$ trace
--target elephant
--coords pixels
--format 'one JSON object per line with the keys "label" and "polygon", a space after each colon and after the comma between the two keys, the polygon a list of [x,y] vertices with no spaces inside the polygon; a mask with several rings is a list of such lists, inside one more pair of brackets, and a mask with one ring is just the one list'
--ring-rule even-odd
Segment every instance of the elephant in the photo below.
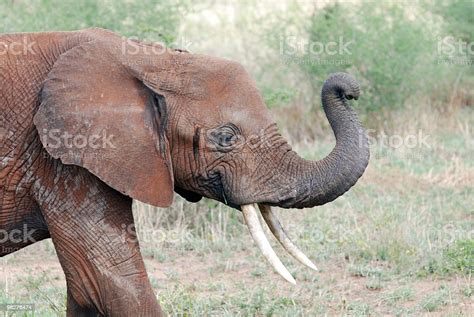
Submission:
{"label": "elephant", "polygon": [[369,148],[366,134],[349,101],[360,97],[359,83],[348,73],[336,73],[329,76],[322,88],[322,105],[336,139],[335,147],[324,159],[312,161],[301,158],[281,135],[253,79],[241,64],[225,59],[168,48],[162,44],[126,38],[109,30],[94,28],[75,31],[1,34],[0,39],[0,140],[0,227],[2,234],[0,256],[4,256],[43,239],[51,238],[66,279],[68,316],[158,316],[163,314],[147,276],[136,235],[132,211],[133,199],[158,207],[171,206],[175,192],[192,203],[208,197],[240,211],[253,239],[273,268],[292,284],[296,282],[271,247],[262,229],[257,210],[282,246],[299,261],[316,271],[316,267],[289,239],[272,207],[301,209],[322,205],[332,201],[350,189],[362,175],[369,161]]}

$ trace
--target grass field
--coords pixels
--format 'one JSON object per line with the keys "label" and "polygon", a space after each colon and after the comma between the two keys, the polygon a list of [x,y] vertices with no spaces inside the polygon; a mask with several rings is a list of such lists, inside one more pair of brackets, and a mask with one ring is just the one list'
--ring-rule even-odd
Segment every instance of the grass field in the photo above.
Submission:
{"label": "grass field", "polygon": [[[137,203],[135,213],[142,248],[151,280],[159,300],[167,312],[179,315],[274,315],[278,316],[351,315],[417,315],[434,313],[445,316],[470,316],[474,310],[472,301],[474,264],[473,219],[474,147],[472,130],[474,114],[466,108],[454,117],[432,114],[419,122],[437,120],[437,126],[414,124],[406,117],[407,125],[398,127],[403,133],[372,139],[372,158],[367,172],[352,190],[331,204],[307,210],[278,210],[285,224],[297,244],[313,259],[320,269],[318,273],[307,270],[287,256],[274,240],[274,247],[297,280],[297,286],[291,286],[273,272],[252,241],[240,213],[208,200],[194,205],[178,199],[171,209],[156,209]],[[50,241],[45,241],[1,259],[0,284],[0,303],[36,303],[36,316],[52,316],[65,314],[65,281]],[[319,158],[326,154],[334,144],[329,140],[308,144],[297,144],[296,149],[308,158]],[[403,138],[420,133],[429,137],[416,146],[409,142],[399,146],[393,135]]]}

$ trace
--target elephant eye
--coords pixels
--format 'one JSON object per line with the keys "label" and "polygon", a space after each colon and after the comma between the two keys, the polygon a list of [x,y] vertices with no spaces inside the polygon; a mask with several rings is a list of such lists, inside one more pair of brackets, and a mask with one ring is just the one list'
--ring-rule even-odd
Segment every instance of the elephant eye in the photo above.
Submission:
{"label": "elephant eye", "polygon": [[219,133],[217,137],[217,142],[220,146],[224,147],[231,146],[233,142],[232,142],[235,136],[233,134],[227,133],[223,132],[225,133]]}
{"label": "elephant eye", "polygon": [[210,130],[208,134],[210,139],[219,149],[224,150],[229,150],[237,143],[239,130],[235,125],[229,123]]}

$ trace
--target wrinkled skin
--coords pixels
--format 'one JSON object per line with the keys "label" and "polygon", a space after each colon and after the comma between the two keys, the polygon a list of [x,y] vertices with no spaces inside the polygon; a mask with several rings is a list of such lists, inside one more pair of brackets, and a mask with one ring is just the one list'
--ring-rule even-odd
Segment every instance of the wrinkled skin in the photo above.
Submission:
{"label": "wrinkled skin", "polygon": [[0,35],[0,43],[9,49],[0,56],[0,228],[12,238],[0,240],[0,257],[46,238],[52,239],[67,280],[67,316],[161,316],[161,310],[148,280],[133,227],[132,198],[157,206],[165,207],[171,204],[174,191],[194,203],[205,195],[240,210],[240,205],[258,203],[288,208],[302,208],[320,205],[333,200],[349,189],[363,173],[369,158],[367,140],[357,117],[346,101],[359,96],[358,85],[350,75],[338,73],[330,77],[323,87],[323,106],[336,137],[336,148],[325,158],[314,163],[300,158],[280,135],[254,82],[239,64],[218,58],[171,50],[156,44],[128,40],[106,30],[92,29],[83,31]]}

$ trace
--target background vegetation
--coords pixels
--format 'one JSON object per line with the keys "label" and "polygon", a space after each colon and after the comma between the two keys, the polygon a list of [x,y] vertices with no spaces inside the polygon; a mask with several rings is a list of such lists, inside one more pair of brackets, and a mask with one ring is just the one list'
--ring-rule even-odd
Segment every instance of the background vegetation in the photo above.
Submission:
{"label": "background vegetation", "polygon": [[[323,81],[333,71],[348,71],[362,83],[362,97],[354,104],[368,130],[371,141],[371,162],[365,175],[350,192],[329,205],[302,211],[279,211],[292,237],[320,267],[321,272],[314,274],[285,256],[284,261],[298,281],[298,287],[289,286],[273,273],[252,242],[240,214],[211,200],[190,205],[178,197],[171,209],[158,209],[136,202],[135,216],[150,277],[165,311],[180,315],[355,315],[416,315],[433,312],[444,315],[468,316],[474,309],[472,303],[474,259],[473,221],[474,211],[474,141],[472,128],[474,123],[474,70],[473,66],[474,8],[471,0],[313,2],[287,0],[278,2],[249,0],[238,3],[223,1],[205,1],[197,5],[189,0],[155,1],[91,1],[16,0],[0,2],[1,32],[71,30],[94,26],[112,29],[124,35],[162,42],[194,52],[216,55],[239,61],[253,74],[283,134],[290,139],[298,152],[309,158],[322,158],[335,144],[320,105],[320,91]],[[44,241],[0,260],[0,303],[36,303],[36,316],[64,315],[65,306],[65,284],[50,241]],[[347,44],[347,50],[333,54],[327,50],[319,51],[317,45]]]}

